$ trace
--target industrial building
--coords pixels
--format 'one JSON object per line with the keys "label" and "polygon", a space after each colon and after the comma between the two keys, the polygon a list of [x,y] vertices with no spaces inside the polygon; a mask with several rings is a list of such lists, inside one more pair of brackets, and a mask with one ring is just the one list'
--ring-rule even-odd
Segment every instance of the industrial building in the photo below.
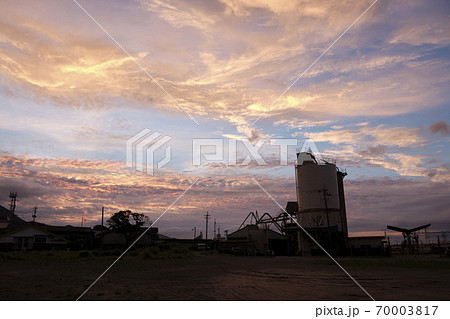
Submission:
{"label": "industrial building", "polygon": [[256,225],[248,225],[228,235],[227,240],[218,242],[218,251],[236,254],[249,255],[270,255],[274,254],[279,255],[285,255],[287,252],[287,239],[284,235],[267,228],[260,228]]}
{"label": "industrial building", "polygon": [[[257,212],[249,214],[239,228],[237,232],[241,231],[244,226],[252,226],[253,231],[266,231],[271,227],[280,235],[278,244],[282,243],[281,239],[284,238],[285,248],[277,247],[276,253],[280,254],[313,255],[324,254],[323,248],[332,255],[382,255],[385,250],[385,236],[348,237],[348,231],[344,187],[344,179],[347,174],[345,170],[338,168],[334,162],[319,160],[310,152],[299,152],[295,167],[297,202],[287,202],[286,209],[277,216],[271,216],[268,212],[259,217]],[[260,246],[270,246],[268,238],[260,236]],[[228,236],[229,242],[238,241],[232,236]],[[250,225],[244,225],[250,217]]]}
{"label": "industrial building", "polygon": [[308,234],[303,231],[298,231],[298,250],[301,254],[320,252],[320,247],[309,237],[311,236],[324,248],[330,253],[338,255],[343,254],[345,249],[345,241],[348,236],[348,232],[343,181],[347,173],[339,169],[335,164],[323,160],[318,162],[312,153],[303,152],[297,154],[297,160],[295,168],[296,178],[296,189],[298,204],[297,221]]}
{"label": "industrial building", "polygon": [[296,216],[297,223],[293,224],[297,231],[298,245],[297,249],[298,253],[304,255],[323,254],[321,247],[333,255],[380,255],[384,253],[385,240],[383,236],[348,237],[347,215],[345,202],[344,181],[347,172],[329,161],[317,160],[311,152],[299,152],[295,166],[296,180],[296,190],[298,205],[298,210]]}

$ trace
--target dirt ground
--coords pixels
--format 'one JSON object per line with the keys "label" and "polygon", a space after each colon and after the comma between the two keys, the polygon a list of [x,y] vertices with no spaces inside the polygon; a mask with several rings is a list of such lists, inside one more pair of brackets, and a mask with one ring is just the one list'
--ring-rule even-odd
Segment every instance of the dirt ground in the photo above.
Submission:
{"label": "dirt ground", "polygon": [[[367,295],[335,264],[326,257],[253,257],[211,254],[206,252],[184,255],[177,258],[170,258],[157,259],[147,254],[133,253],[125,256],[85,294],[82,300],[283,300],[370,300]],[[91,252],[87,257],[77,252],[52,253],[48,252],[31,252],[23,253],[0,253],[0,300],[74,300],[118,257],[114,256],[93,256]],[[450,259],[427,256],[411,256],[409,257],[354,257],[338,258],[339,263],[377,300],[450,300]]]}

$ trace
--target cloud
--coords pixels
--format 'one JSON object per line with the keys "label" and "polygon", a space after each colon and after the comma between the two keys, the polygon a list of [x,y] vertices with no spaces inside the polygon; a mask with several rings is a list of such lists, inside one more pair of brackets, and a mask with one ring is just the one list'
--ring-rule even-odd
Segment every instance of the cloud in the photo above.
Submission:
{"label": "cloud", "polygon": [[[246,127],[260,115],[309,65],[371,2],[320,2],[302,1],[281,3],[270,1],[226,1],[196,2],[170,1],[166,2],[141,0],[141,8],[126,7],[127,12],[135,17],[132,30],[126,33],[123,19],[112,25],[107,18],[101,19],[117,38],[137,45],[138,49],[126,46],[133,56],[192,115],[227,121],[249,137],[255,131]],[[338,117],[371,116],[388,116],[413,112],[441,103],[446,96],[449,78],[440,57],[427,55],[430,50],[420,49],[414,51],[402,49],[398,41],[393,41],[391,34],[406,26],[393,23],[393,32],[378,28],[401,8],[397,5],[380,5],[375,7],[283,97],[263,116],[273,123],[292,123],[333,121]],[[5,19],[0,30],[3,45],[0,54],[0,79],[5,93],[31,97],[44,103],[49,100],[60,106],[93,108],[112,107],[118,99],[131,103],[136,107],[186,116],[178,106],[81,12],[75,22],[88,24],[91,32],[77,32],[76,24],[63,15],[61,21],[40,17],[39,12],[30,20],[31,12],[18,1],[17,7],[8,6],[14,19]],[[150,40],[141,35],[143,30],[151,27],[166,35],[157,34]],[[401,5],[402,10],[409,12],[425,4],[419,3]],[[373,37],[382,43],[374,47],[370,41]],[[104,14],[114,17],[116,11],[109,9]],[[96,6],[87,8],[97,15]],[[66,21],[70,28],[63,28]]]}
{"label": "cloud", "polygon": [[350,180],[346,182],[346,200],[349,207],[348,212],[349,227],[351,231],[360,230],[381,230],[385,229],[387,224],[396,225],[402,227],[413,227],[428,223],[432,223],[432,229],[441,230],[448,229],[449,198],[446,194],[449,190],[449,184],[435,183],[408,178],[393,178],[383,177],[360,180]]}
{"label": "cloud", "polygon": [[[153,221],[196,179],[192,174],[167,171],[159,171],[153,176],[125,168],[123,162],[109,161],[94,161],[58,158],[40,158],[4,154],[0,157],[0,188],[5,195],[10,191],[17,191],[19,201],[17,209],[18,214],[26,217],[36,204],[39,208],[39,221],[48,223],[65,224],[78,224],[82,214],[86,217],[90,226],[98,224],[102,205],[107,208],[108,214],[124,209],[129,209],[147,214]],[[263,210],[270,198],[258,203],[254,199],[260,190],[251,179],[248,173],[234,175],[225,169],[215,170],[215,175],[198,176],[199,180],[179,202],[167,214],[177,216],[175,223],[190,233],[191,225],[185,225],[185,218],[207,210],[217,215],[219,222],[237,227],[244,215],[251,209]],[[282,200],[295,197],[293,180],[280,182],[281,188],[273,192]],[[261,174],[258,178],[262,183],[271,184],[272,177]],[[197,222],[199,227],[203,224],[201,217]]]}
{"label": "cloud", "polygon": [[219,13],[223,6],[219,2],[213,1],[199,3],[193,2],[189,3],[181,1],[151,1],[141,0],[140,2],[143,8],[156,13],[161,19],[178,28],[187,27],[191,27],[204,30],[208,28],[211,28],[220,17]]}
{"label": "cloud", "polygon": [[[101,215],[101,207],[106,206],[107,215],[125,209],[144,213],[154,220],[195,180],[193,175],[161,171],[154,177],[124,168],[122,162],[106,161],[94,161],[41,158],[3,154],[0,158],[0,189],[4,195],[13,190],[18,192],[17,214],[29,221],[33,206],[38,205],[38,221],[55,224],[79,224],[82,214],[87,218],[87,225],[92,226],[99,223]],[[279,207],[251,180],[252,175],[281,205],[296,198],[294,176],[281,177],[268,174],[253,175],[240,172],[239,177],[222,168],[222,174],[202,177],[158,223],[161,232],[166,234],[189,237],[194,226],[201,230],[203,225],[203,214],[208,210],[224,229],[235,230],[250,211],[267,212],[275,216],[279,211]],[[431,222],[434,229],[442,229],[449,213],[448,193],[449,184],[417,180],[409,178],[392,178],[383,177],[360,180],[345,180],[348,217],[351,232],[381,230],[389,223],[405,226]]]}
{"label": "cloud", "polygon": [[[424,44],[432,44],[442,46],[450,44],[450,40],[446,34],[450,24],[448,20],[448,3],[442,2],[434,6],[426,6],[430,3],[426,1],[416,1],[408,3],[408,10],[398,10],[406,3],[399,3],[391,2],[387,4],[387,9],[397,12],[397,19],[389,23],[395,25],[388,41],[393,44],[405,44],[417,46]],[[416,10],[424,10],[422,14],[410,15]]]}
{"label": "cloud", "polygon": [[[333,46],[288,92],[279,97],[299,76],[373,1],[254,1],[250,0],[186,1],[179,0],[126,2],[112,1],[85,2],[86,8],[178,102],[203,125],[198,133],[183,125],[187,115],[73,3],[48,1],[33,2],[17,0],[1,3],[0,42],[0,98],[5,110],[0,130],[4,149],[10,153],[29,154],[33,156],[3,154],[1,158],[1,188],[6,193],[10,187],[18,187],[24,207],[40,206],[40,219],[78,224],[80,214],[86,214],[93,223],[97,222],[99,207],[108,204],[111,211],[126,208],[157,215],[190,184],[196,174],[203,179],[174,210],[170,218],[176,219],[183,213],[190,215],[175,228],[191,229],[195,220],[202,220],[203,210],[212,208],[226,212],[223,218],[229,225],[240,224],[243,211],[277,209],[253,183],[249,177],[258,176],[282,202],[296,197],[285,171],[277,168],[277,158],[269,158],[267,168],[261,169],[252,164],[242,170],[231,170],[222,165],[204,167],[194,172],[182,158],[178,170],[165,171],[150,180],[147,175],[126,170],[118,160],[123,156],[123,141],[147,124],[180,140],[177,148],[187,151],[186,137],[196,134],[253,139],[294,136],[308,137],[330,146],[323,155],[333,156],[360,175],[367,169],[416,177],[411,183],[428,182],[433,191],[436,185],[447,185],[450,178],[446,144],[435,145],[436,137],[424,134],[422,114],[448,104],[450,76],[447,55],[448,3],[421,1],[398,2],[380,1]],[[429,132],[449,136],[448,123],[435,118]],[[394,181],[383,180],[371,189],[376,193]],[[267,111],[256,125],[250,125],[263,111]],[[365,204],[362,199],[353,203],[354,207]],[[381,204],[374,203],[374,215]],[[431,204],[430,196],[423,201]],[[393,198],[392,203],[404,203]]]}
{"label": "cloud", "polygon": [[444,136],[450,135],[450,126],[444,121],[437,121],[430,126],[430,132],[433,134],[439,133]]}
{"label": "cloud", "polygon": [[[339,165],[350,167],[378,167],[393,171],[402,176],[416,176],[425,177],[437,182],[449,182],[450,174],[443,161],[447,160],[443,155],[431,153],[425,149],[429,142],[425,137],[423,128],[391,127],[384,125],[372,126],[367,123],[362,123],[345,126],[339,126],[327,131],[304,133],[305,136],[312,139],[316,142],[326,142],[336,146],[321,151],[323,156],[339,159]],[[412,150],[419,154],[409,154]]]}
{"label": "cloud", "polygon": [[362,125],[352,125],[348,127],[326,131],[306,133],[306,136],[317,142],[328,142],[336,144],[368,145],[373,148],[365,150],[365,154],[374,153],[378,153],[387,147],[398,147],[402,148],[411,147],[421,147],[426,141],[426,140],[422,133],[424,129],[420,128],[396,127],[387,127],[383,124],[373,127],[363,122]]}

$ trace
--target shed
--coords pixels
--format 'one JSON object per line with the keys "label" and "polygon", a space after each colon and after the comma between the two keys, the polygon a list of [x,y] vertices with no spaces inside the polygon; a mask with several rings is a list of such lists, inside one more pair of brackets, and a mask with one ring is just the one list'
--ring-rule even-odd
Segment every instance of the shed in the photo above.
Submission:
{"label": "shed", "polygon": [[247,225],[247,226],[232,233],[227,236],[227,240],[223,241],[220,241],[218,247],[219,251],[236,253],[248,255],[262,255],[271,254],[282,255],[287,253],[287,237],[270,229],[265,228],[261,229],[256,225]]}

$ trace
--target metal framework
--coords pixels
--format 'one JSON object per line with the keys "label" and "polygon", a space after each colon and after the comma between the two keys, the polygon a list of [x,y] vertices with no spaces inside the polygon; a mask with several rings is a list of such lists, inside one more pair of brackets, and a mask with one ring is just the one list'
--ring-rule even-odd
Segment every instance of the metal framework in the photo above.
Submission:
{"label": "metal framework", "polygon": [[415,243],[418,247],[418,236],[414,233],[420,230],[428,228],[432,224],[426,224],[428,225],[424,225],[417,227],[409,229],[402,228],[394,226],[387,225],[387,229],[388,229],[400,232],[403,234],[404,240],[407,246],[408,246],[408,250],[410,254],[414,252],[411,238],[415,239]]}
{"label": "metal framework", "polygon": [[292,213],[290,217],[286,212],[281,212],[277,217],[272,217],[269,213],[265,213],[261,216],[259,216],[257,211],[255,212],[250,212],[246,217],[239,227],[238,230],[242,229],[247,224],[245,224],[248,219],[250,219],[250,224],[259,226],[260,224],[264,225],[268,228],[273,224],[280,232],[284,232],[284,230],[289,222],[294,223],[293,217],[297,215]]}

